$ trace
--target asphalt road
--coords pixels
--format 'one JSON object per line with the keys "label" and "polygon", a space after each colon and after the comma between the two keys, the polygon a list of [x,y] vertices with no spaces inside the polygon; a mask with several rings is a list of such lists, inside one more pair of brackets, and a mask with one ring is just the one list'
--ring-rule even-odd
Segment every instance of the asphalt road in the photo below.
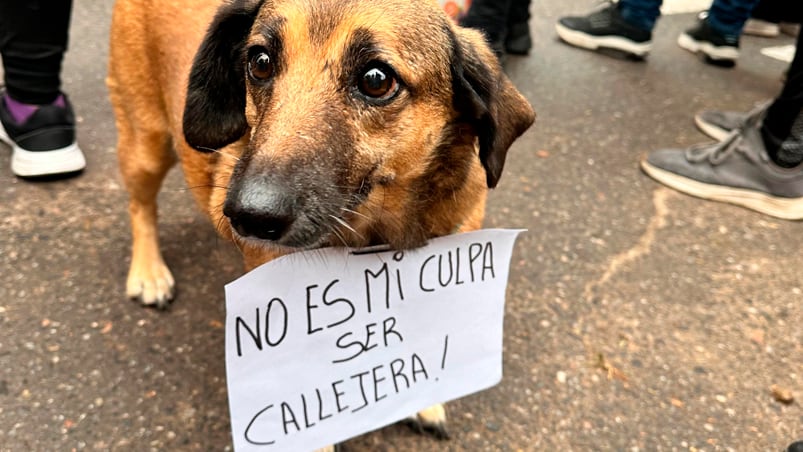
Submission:
{"label": "asphalt road", "polygon": [[[803,225],[769,218],[737,207],[701,201],[661,187],[638,171],[639,157],[653,148],[687,146],[705,139],[691,123],[694,112],[704,109],[744,110],[778,93],[786,64],[760,55],[761,47],[792,43],[792,39],[743,38],[740,62],[731,70],[706,65],[674,44],[678,34],[692,24],[693,14],[670,15],[659,21],[652,54],[646,62],[633,62],[570,48],[556,40],[553,25],[557,17],[589,8],[592,2],[547,0],[533,4],[535,48],[529,57],[508,59],[507,72],[538,111],[537,124],[511,149],[505,175],[489,201],[487,227],[528,228],[517,244],[509,282],[505,330],[504,378],[500,386],[449,404],[451,441],[436,441],[398,424],[347,442],[345,450],[545,450],[704,450],[777,451],[803,436],[803,284],[800,269]],[[160,218],[165,257],[178,279],[179,297],[167,313],[140,307],[124,298],[129,239],[125,192],[117,171],[114,124],[104,83],[111,0],[75,0],[71,48],[65,61],[64,84],[79,114],[79,140],[90,162],[83,176],[67,181],[32,183],[16,179],[9,170],[9,151],[0,150],[0,450],[223,450],[231,448],[223,350],[224,285],[242,273],[237,250],[221,240],[194,206],[178,170],[169,177],[159,201],[168,208]],[[790,391],[796,400],[788,405],[774,400],[772,386]]]}

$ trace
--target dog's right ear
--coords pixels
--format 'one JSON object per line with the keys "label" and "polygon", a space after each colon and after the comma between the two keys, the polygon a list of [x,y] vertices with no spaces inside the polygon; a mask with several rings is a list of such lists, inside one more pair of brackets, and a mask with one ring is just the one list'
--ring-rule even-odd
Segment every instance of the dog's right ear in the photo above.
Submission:
{"label": "dog's right ear", "polygon": [[200,151],[212,151],[227,145],[239,139],[248,130],[244,111],[246,106],[243,52],[246,39],[250,31],[263,0],[235,0],[221,6],[217,12],[194,59],[189,78],[188,88],[183,118],[183,130],[187,144]]}
{"label": "dog's right ear", "polygon": [[530,127],[535,119],[535,114],[530,104],[516,88],[503,72],[496,57],[480,33],[474,30],[458,28],[451,35],[451,66],[454,108],[461,114],[460,120],[470,124],[477,136],[479,144],[479,158],[486,171],[487,186],[492,189],[497,185],[503,169],[508,149],[514,141]]}

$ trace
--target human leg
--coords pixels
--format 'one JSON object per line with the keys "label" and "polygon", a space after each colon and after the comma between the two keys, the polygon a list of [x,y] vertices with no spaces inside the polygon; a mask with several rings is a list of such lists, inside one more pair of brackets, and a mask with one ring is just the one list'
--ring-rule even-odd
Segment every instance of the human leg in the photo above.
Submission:
{"label": "human leg", "polygon": [[529,11],[531,0],[511,0],[507,21],[507,32],[504,43],[506,53],[520,55],[527,54],[532,46],[532,40],[529,27],[530,12]]}
{"label": "human leg", "polygon": [[74,116],[70,102],[60,89],[61,81],[60,75],[63,56],[68,44],[68,32],[72,2],[68,0],[29,0],[24,2],[13,0],[0,0],[0,47],[4,68],[5,91],[0,98],[0,139],[12,147],[12,171],[19,176],[31,177],[76,172],[85,167],[85,158],[75,142]]}
{"label": "human leg", "polygon": [[707,21],[713,30],[725,36],[730,36],[738,38],[741,35],[744,24],[750,16],[753,10],[759,2],[759,0],[714,0],[709,10],[708,14]]}
{"label": "human leg", "polygon": [[[737,204],[775,217],[787,219],[803,219],[803,129],[803,54],[798,51],[790,68],[787,80],[781,93],[766,110],[764,114],[749,115],[743,124],[718,143],[695,146],[685,149],[664,149],[650,153],[642,162],[642,169],[653,178],[666,185],[683,192],[706,199]],[[798,49],[802,43],[798,36]]]}
{"label": "human leg", "polygon": [[504,42],[507,32],[508,17],[513,0],[473,0],[468,11],[459,23],[463,26],[482,30],[497,56],[501,56],[504,51]]}
{"label": "human leg", "polygon": [[71,5],[71,0],[0,0],[0,51],[2,55],[6,88],[9,95],[19,103],[44,105],[52,102],[58,97],[61,83],[60,76],[63,55],[67,48]]}
{"label": "human leg", "polygon": [[803,52],[800,48],[803,44],[803,34],[799,34],[797,40],[797,49],[794,59],[790,66],[784,86],[780,94],[769,107],[761,128],[761,133],[769,154],[780,165],[787,167],[798,166],[803,160],[803,107]]}
{"label": "human leg", "polygon": [[706,61],[722,65],[732,66],[739,57],[739,39],[746,21],[759,0],[714,0],[707,14],[696,25],[680,35],[677,42],[679,46],[694,53],[701,53],[706,57]]}
{"label": "human leg", "polygon": [[620,0],[618,8],[622,16],[625,21],[640,29],[648,31],[652,31],[658,18],[660,17],[660,7],[663,1],[645,0]]}

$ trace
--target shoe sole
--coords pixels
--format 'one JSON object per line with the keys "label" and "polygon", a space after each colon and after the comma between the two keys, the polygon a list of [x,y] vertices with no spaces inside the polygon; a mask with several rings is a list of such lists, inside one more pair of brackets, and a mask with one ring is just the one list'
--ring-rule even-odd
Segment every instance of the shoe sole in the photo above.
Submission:
{"label": "shoe sole", "polygon": [[649,53],[651,46],[650,42],[639,44],[621,37],[611,36],[598,37],[574,30],[557,23],[556,26],[556,31],[559,37],[566,42],[572,45],[590,50],[596,50],[603,48],[619,50],[635,56],[639,58],[643,58]]}
{"label": "shoe sole", "polygon": [[645,157],[641,162],[641,168],[648,175],[657,181],[671,188],[699,198],[732,204],[747,208],[773,217],[786,220],[798,220],[803,219],[803,198],[795,199],[774,197],[751,190],[728,187],[700,182],[676,174],[651,165]]}
{"label": "shoe sole", "polygon": [[703,42],[697,41],[687,34],[683,33],[679,37],[677,42],[680,47],[693,53],[702,53],[713,61],[722,62],[734,62],[738,59],[739,53],[737,48],[729,46],[715,46],[708,42]]}
{"label": "shoe sole", "polygon": [[694,116],[694,121],[699,130],[710,137],[718,141],[722,141],[729,135],[731,131],[717,126],[702,119],[699,114]]}
{"label": "shoe sole", "polygon": [[47,151],[31,151],[21,148],[9,137],[0,123],[0,140],[12,147],[11,170],[18,177],[37,177],[73,173],[83,170],[86,166],[86,160],[76,142],[64,148]]}

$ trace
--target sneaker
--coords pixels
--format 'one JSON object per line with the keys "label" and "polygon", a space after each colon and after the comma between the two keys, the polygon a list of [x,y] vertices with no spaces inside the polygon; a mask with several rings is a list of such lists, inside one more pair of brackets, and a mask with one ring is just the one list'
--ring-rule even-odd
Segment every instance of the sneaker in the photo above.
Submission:
{"label": "sneaker", "polygon": [[4,94],[0,100],[0,140],[6,143],[12,148],[11,169],[14,174],[21,177],[35,177],[77,173],[85,168],[86,162],[83,154],[75,141],[75,121],[72,107],[66,95],[62,95],[63,102],[59,102],[49,105],[39,106],[35,112],[22,123],[17,123],[8,108],[6,97]]}
{"label": "sneaker", "polygon": [[797,23],[792,23],[782,22],[779,24],[780,32],[793,37],[797,37],[800,31],[801,24]]}
{"label": "sneaker", "polygon": [[750,18],[745,23],[742,31],[744,34],[763,37],[778,37],[781,33],[781,29],[779,23],[776,23],[761,19],[755,18]]}
{"label": "sneaker", "polygon": [[717,64],[728,63],[733,64],[738,59],[739,53],[739,38],[722,35],[711,28],[708,24],[707,20],[701,20],[697,25],[680,35],[677,42],[679,46],[693,53],[702,53],[710,61]]}
{"label": "sneaker", "polygon": [[685,149],[665,149],[652,152],[640,163],[644,172],[659,182],[679,191],[705,199],[735,204],[781,219],[803,219],[803,167],[789,169],[778,166],[769,158],[759,131],[760,121],[750,120],[742,128],[733,131],[723,142],[695,146]]}
{"label": "sneaker", "polygon": [[633,26],[623,20],[616,3],[610,3],[586,16],[561,18],[556,25],[556,31],[559,37],[569,44],[586,49],[595,50],[603,48],[614,49],[639,58],[645,57],[651,49],[651,32]]}
{"label": "sneaker", "polygon": [[756,120],[760,122],[763,118],[772,101],[767,101],[759,104],[749,112],[734,112],[710,110],[701,112],[694,116],[694,120],[697,127],[704,133],[717,141],[721,141],[727,138],[731,132],[741,127],[749,121]]}

